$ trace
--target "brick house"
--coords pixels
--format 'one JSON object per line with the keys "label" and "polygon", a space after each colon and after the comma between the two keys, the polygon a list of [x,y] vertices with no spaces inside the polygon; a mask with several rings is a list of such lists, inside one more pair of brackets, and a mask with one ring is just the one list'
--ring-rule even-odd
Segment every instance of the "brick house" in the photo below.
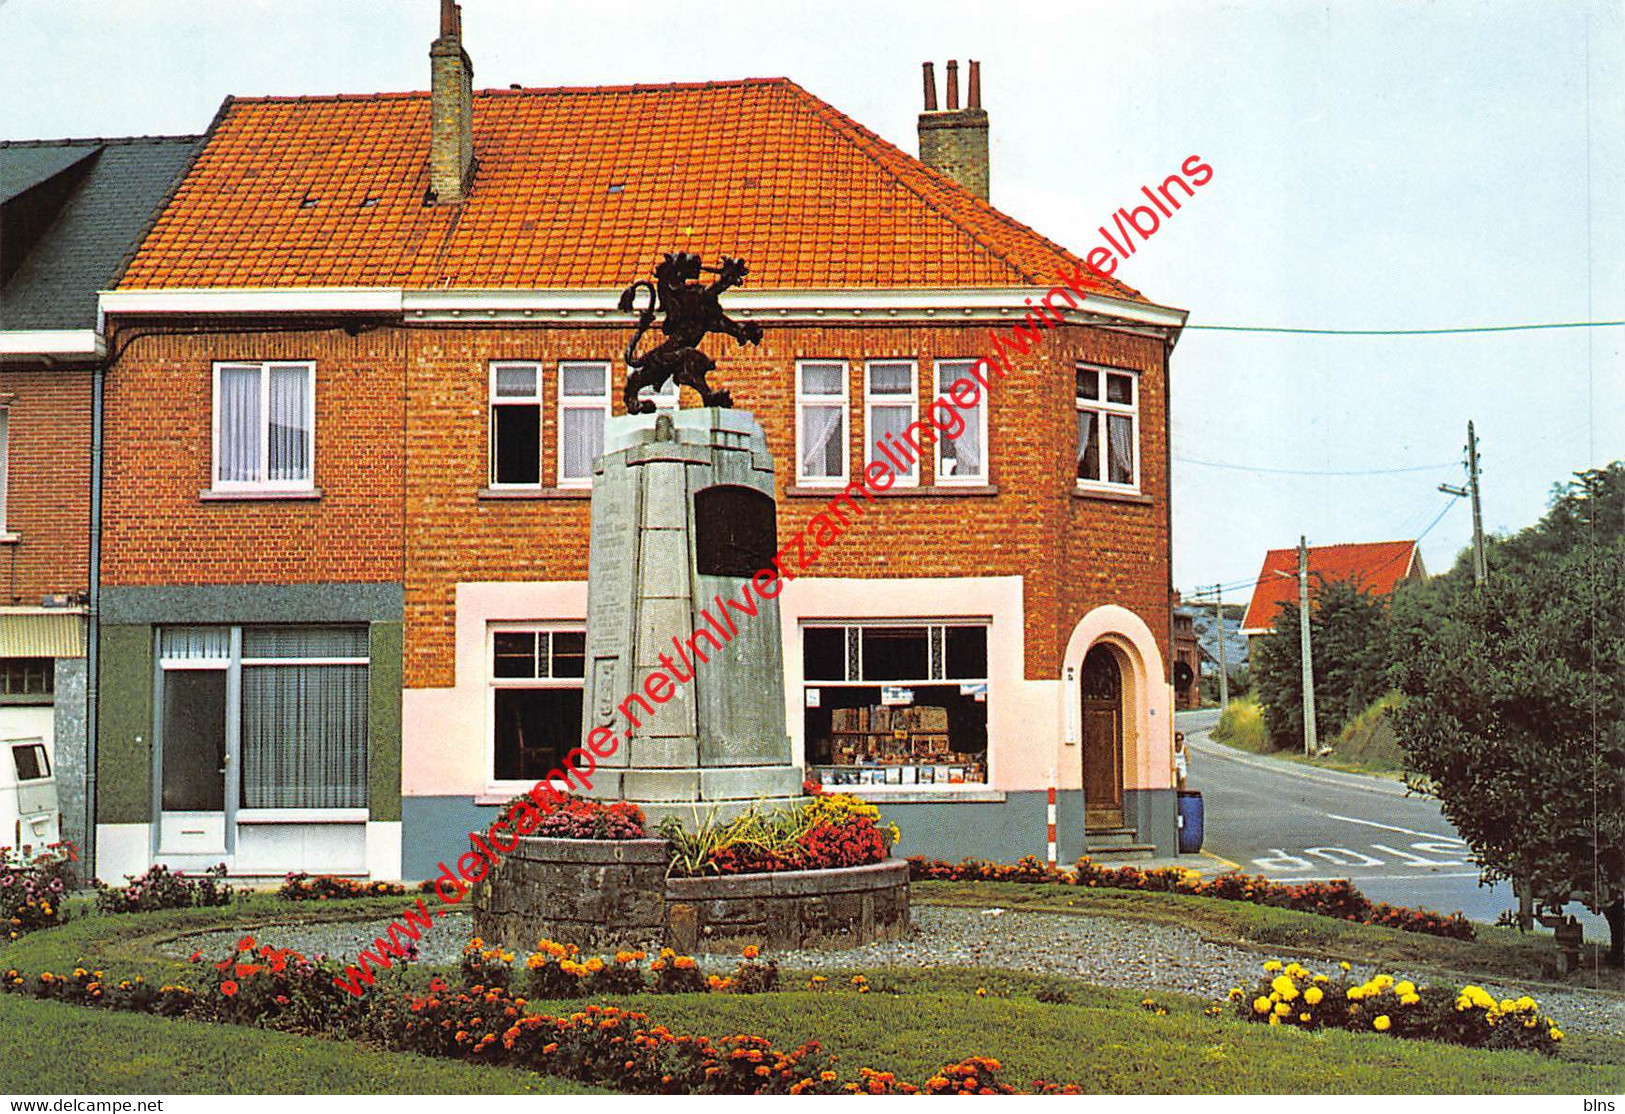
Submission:
{"label": "brick house", "polygon": [[[0,142],[0,571],[0,749],[0,844],[44,843],[60,812],[60,836],[87,846],[87,626],[91,586],[92,431],[94,400],[106,351],[98,320],[97,294],[111,283],[195,149],[198,136]],[[54,779],[55,805],[50,805],[46,779]]]}
{"label": "brick house", "polygon": [[[776,462],[780,533],[789,537],[895,433],[1080,261],[987,204],[986,120],[974,65],[964,109],[950,68],[947,110],[928,100],[920,135],[941,169],[916,162],[788,79],[475,92],[454,5],[446,4],[428,93],[227,100],[189,174],[103,307],[123,356],[108,383],[104,670],[102,780],[119,782],[99,820],[109,863],[230,861],[240,874],[302,869],[420,877],[579,742],[591,466],[618,401],[631,315],[615,311],[618,292],[670,250],[748,259],[750,284],[727,295],[730,314],[764,326],[760,347],[717,349],[717,382],[760,419]],[[1058,788],[1060,855],[1100,846],[1173,847],[1167,364],[1185,315],[1089,273],[1090,300],[1022,357],[961,436],[941,439],[855,529],[782,594],[786,708],[797,759],[830,784],[875,797],[904,830],[904,853],[1005,857],[1045,851],[1047,790]]]}
{"label": "brick house", "polygon": [[[1310,577],[1322,583],[1349,583],[1376,596],[1390,596],[1401,583],[1426,579],[1427,574],[1416,540],[1350,543],[1307,547],[1307,566]],[[1267,551],[1239,632],[1249,639],[1272,634],[1281,605],[1298,603],[1298,552],[1295,547]]]}
{"label": "brick house", "polygon": [[1183,604],[1179,593],[1173,593],[1172,621],[1172,654],[1173,666],[1171,679],[1174,689],[1175,706],[1177,710],[1195,709],[1201,703],[1200,682],[1203,652],[1196,635],[1194,610]]}

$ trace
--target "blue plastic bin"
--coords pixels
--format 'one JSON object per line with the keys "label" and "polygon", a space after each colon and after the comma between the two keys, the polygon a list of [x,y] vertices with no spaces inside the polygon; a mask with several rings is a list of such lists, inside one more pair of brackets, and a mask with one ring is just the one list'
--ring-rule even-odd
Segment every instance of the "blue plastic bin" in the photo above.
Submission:
{"label": "blue plastic bin", "polygon": [[1181,790],[1178,793],[1178,808],[1179,824],[1178,847],[1180,854],[1194,854],[1201,851],[1204,835],[1204,809],[1201,791]]}

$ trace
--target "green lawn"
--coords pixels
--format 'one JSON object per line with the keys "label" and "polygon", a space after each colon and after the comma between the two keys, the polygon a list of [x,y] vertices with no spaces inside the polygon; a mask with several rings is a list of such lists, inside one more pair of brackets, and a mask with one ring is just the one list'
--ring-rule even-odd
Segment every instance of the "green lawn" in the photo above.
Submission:
{"label": "green lawn", "polygon": [[[786,976],[793,989],[769,995],[646,995],[614,1000],[678,1031],[714,1036],[756,1032],[788,1047],[816,1038],[839,1057],[843,1076],[867,1065],[921,1082],[942,1064],[973,1054],[993,1055],[1008,1065],[1007,1081],[1023,1086],[1036,1077],[1076,1083],[1101,1092],[1442,1093],[1613,1093],[1625,1089],[1625,1040],[1571,1030],[1558,1059],[1530,1053],[1485,1052],[1369,1034],[1305,1033],[1202,1014],[1205,1001],[1156,993],[1169,1014],[1160,1018],[1140,1007],[1141,993],[996,970],[868,970],[874,992],[859,996],[832,973],[832,993],[805,990],[805,975]],[[284,1034],[154,1018],[0,997],[0,1089],[38,1092],[269,1091],[400,1092],[545,1089],[556,1085],[524,1073],[468,1066]],[[1470,944],[1358,925],[1282,910],[1176,895],[1009,884],[919,883],[917,902],[1049,909],[1185,924],[1212,936],[1281,949],[1375,961],[1394,970],[1456,969],[1516,979],[1541,945],[1499,929]],[[158,981],[190,968],[155,951],[160,942],[182,933],[309,917],[390,915],[402,904],[399,898],[288,906],[261,894],[236,907],[113,917],[89,916],[0,947],[0,965],[64,972],[81,960],[115,978],[141,974]],[[537,1009],[570,1012],[582,1003],[537,1003]],[[1061,1004],[1037,1000],[1043,988],[1067,995]]]}
{"label": "green lawn", "polygon": [[158,1018],[6,996],[0,998],[0,1092],[13,1095],[370,1093],[415,1094],[599,1094],[599,1090],[527,1072],[481,1067],[408,1054],[382,1052],[354,1045],[230,1026]]}
{"label": "green lawn", "polygon": [[[1214,940],[1286,952],[1311,954],[1319,959],[1361,961],[1410,974],[1429,972],[1463,978],[1490,976],[1527,983],[1553,980],[1543,969],[1556,955],[1551,935],[1479,925],[1474,941],[1460,941],[1270,907],[1187,895],[1137,891],[1013,883],[916,882],[911,886],[914,903],[983,907],[992,906],[1108,916],[1189,927]],[[1599,974],[1590,966],[1569,976],[1566,986],[1625,990],[1625,980],[1618,969],[1603,968]],[[1606,944],[1593,943],[1599,952]]]}

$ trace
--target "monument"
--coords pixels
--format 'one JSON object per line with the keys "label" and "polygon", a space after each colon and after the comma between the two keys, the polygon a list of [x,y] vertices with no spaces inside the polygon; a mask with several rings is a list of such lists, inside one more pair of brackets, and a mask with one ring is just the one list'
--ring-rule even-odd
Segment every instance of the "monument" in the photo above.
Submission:
{"label": "monument", "polygon": [[[705,378],[716,364],[697,347],[710,331],[732,336],[742,345],[760,342],[760,326],[730,321],[720,307],[719,294],[742,281],[749,270],[742,260],[724,257],[717,268],[704,268],[698,255],[668,254],[650,282],[633,283],[621,296],[621,309],[633,309],[639,291],[648,295],[626,353],[625,416],[608,419],[604,453],[595,464],[591,508],[586,670],[582,734],[608,726],[623,742],[600,764],[585,795],[637,802],[653,822],[671,814],[690,820],[709,811],[725,818],[753,806],[780,806],[801,796],[803,776],[786,733],[778,602],[747,586],[777,553],[773,463],[762,429],[750,413],[732,409],[728,391],[711,389]],[[639,392],[670,380],[697,390],[705,407],[659,413]],[[656,702],[643,686],[650,672],[664,669],[680,683],[665,702]],[[644,354],[636,350],[661,310],[664,341]],[[698,281],[703,270],[718,276],[709,286]]]}

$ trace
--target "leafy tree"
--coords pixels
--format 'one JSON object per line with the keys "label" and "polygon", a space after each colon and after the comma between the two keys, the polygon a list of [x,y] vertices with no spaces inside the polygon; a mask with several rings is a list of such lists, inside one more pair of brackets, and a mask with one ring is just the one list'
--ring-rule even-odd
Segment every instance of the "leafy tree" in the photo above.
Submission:
{"label": "leafy tree", "polygon": [[1555,908],[1576,899],[1609,915],[1615,963],[1622,957],[1625,883],[1625,465],[1616,463],[1562,486],[1541,523],[1488,547],[1488,583],[1475,590],[1457,575],[1396,609],[1396,628],[1411,644],[1395,657],[1393,675],[1407,699],[1394,715],[1394,726],[1410,768],[1419,774],[1474,852],[1486,878],[1523,880],[1541,901]]}
{"label": "leafy tree", "polygon": [[[1316,701],[1316,727],[1319,738],[1329,739],[1365,707],[1388,690],[1387,597],[1373,594],[1357,583],[1339,581],[1327,583],[1316,576],[1310,586],[1310,613],[1311,653]],[[1299,611],[1295,600],[1281,604],[1271,635],[1256,640],[1250,664],[1272,744],[1278,749],[1302,748],[1303,742],[1302,679]]]}

